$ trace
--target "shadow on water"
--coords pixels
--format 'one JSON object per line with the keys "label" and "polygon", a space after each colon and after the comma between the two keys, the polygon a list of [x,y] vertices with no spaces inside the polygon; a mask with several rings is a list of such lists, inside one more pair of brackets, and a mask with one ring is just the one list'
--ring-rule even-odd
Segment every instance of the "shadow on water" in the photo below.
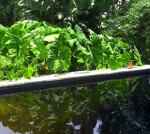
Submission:
{"label": "shadow on water", "polygon": [[150,103],[150,77],[146,76],[146,77],[133,78],[111,81],[84,86],[70,88],[66,88],[54,90],[49,90],[41,92],[33,93],[28,93],[20,95],[14,95],[0,98],[0,127],[1,131],[5,129],[6,134],[10,131],[17,134],[20,133],[24,133],[45,134],[49,133],[54,134],[95,134],[149,134],[150,130],[150,109],[149,111]]}

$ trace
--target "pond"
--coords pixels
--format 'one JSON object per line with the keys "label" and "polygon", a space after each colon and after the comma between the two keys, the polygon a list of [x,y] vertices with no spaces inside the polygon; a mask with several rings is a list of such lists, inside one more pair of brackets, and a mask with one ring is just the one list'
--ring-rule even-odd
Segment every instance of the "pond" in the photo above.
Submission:
{"label": "pond", "polygon": [[28,134],[48,134],[46,133],[55,134],[150,134],[150,81],[150,76],[145,76],[143,77],[139,77],[102,82],[83,86],[65,88],[61,89],[47,90],[31,93],[33,92],[28,93],[6,96],[0,96],[0,129],[1,133],[6,134],[19,134],[23,133]]}

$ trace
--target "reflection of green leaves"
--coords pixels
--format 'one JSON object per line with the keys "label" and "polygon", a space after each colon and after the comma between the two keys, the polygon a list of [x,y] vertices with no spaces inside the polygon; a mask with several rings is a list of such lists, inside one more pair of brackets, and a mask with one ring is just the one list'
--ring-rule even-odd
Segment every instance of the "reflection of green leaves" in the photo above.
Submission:
{"label": "reflection of green leaves", "polygon": [[[133,112],[129,112],[136,107],[132,107],[128,110],[123,108],[128,108],[133,102],[133,97],[139,100],[143,100],[143,98],[138,99],[137,97],[145,95],[144,101],[146,105],[149,95],[149,90],[145,90],[149,88],[146,79],[144,84],[142,84],[143,80],[137,78],[133,78],[129,83],[127,79],[112,81],[105,82],[93,85],[74,87],[65,89],[53,90],[49,90],[37,93],[30,93],[5,97],[1,97],[0,100],[1,122],[5,122],[5,125],[13,130],[20,132],[46,133],[51,130],[54,133],[66,133],[66,128],[68,133],[72,133],[72,127],[69,126],[70,122],[80,125],[82,123],[83,127],[87,124],[83,122],[88,120],[96,122],[98,117],[104,116],[105,112],[109,110],[111,114],[113,109],[115,114],[118,109],[119,113],[124,116],[125,114],[125,118],[128,117],[126,113],[127,112],[133,116]],[[16,128],[16,122],[21,122],[17,125],[21,126]],[[143,89],[142,89],[140,84],[144,85]],[[130,101],[130,105],[125,102]],[[120,113],[120,110],[125,113]],[[139,106],[141,107],[140,102]],[[143,119],[143,116],[140,118]],[[145,89],[144,92],[142,90]],[[122,121],[122,119],[118,118]],[[100,110],[100,112],[97,111]]]}
{"label": "reflection of green leaves", "polygon": [[87,103],[89,102],[89,100],[85,100],[81,102],[77,107],[75,111],[76,115],[80,115],[85,111]]}

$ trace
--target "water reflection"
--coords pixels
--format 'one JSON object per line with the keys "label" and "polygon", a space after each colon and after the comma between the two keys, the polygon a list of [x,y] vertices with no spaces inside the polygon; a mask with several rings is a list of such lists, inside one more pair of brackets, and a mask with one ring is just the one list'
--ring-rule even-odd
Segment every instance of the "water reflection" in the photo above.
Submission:
{"label": "water reflection", "polygon": [[10,129],[8,127],[4,127],[0,121],[0,131],[2,134],[20,134],[16,132],[17,133],[15,133]]}
{"label": "water reflection", "polygon": [[93,133],[96,134],[100,134],[98,133],[102,130],[99,129],[102,127],[102,121],[101,120],[97,120],[97,122],[95,128],[93,128]]}
{"label": "water reflection", "polygon": [[77,87],[60,89],[56,90],[46,91],[35,93],[29,93],[20,95],[16,95],[5,97],[0,97],[0,121],[2,125],[8,128],[8,132],[10,131],[14,133],[26,133],[45,134],[49,133],[54,134],[66,133],[71,134],[75,133],[76,134],[119,134],[117,133],[126,134],[148,134],[150,131],[150,109],[149,111],[150,103],[150,87],[148,77],[143,77],[139,78],[134,78],[129,80],[127,79],[98,83],[93,85],[89,85],[84,87]]}

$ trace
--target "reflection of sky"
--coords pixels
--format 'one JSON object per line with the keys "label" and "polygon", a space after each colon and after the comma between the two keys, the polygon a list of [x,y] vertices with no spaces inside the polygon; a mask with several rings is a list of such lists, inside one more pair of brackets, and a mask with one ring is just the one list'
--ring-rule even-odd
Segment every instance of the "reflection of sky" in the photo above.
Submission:
{"label": "reflection of sky", "polygon": [[80,130],[81,129],[81,125],[75,125],[77,126],[73,125],[73,124],[70,120],[70,123],[66,123],[66,124],[71,126],[75,129],[73,130]]}
{"label": "reflection of sky", "polygon": [[12,130],[7,127],[4,127],[0,121],[0,133],[3,134],[21,134],[17,132],[16,133],[12,131]]}
{"label": "reflection of sky", "polygon": [[93,128],[93,134],[100,134],[99,130],[100,128],[101,125],[102,127],[102,121],[101,120],[97,120],[97,122],[95,128]]}
{"label": "reflection of sky", "polygon": [[[101,120],[97,120],[97,122],[95,128],[93,128],[93,134],[100,134],[100,126],[102,126],[102,121]],[[75,129],[73,130],[80,130],[81,129],[81,125],[75,125],[77,126],[73,125],[73,124],[70,120],[70,123],[66,123],[66,124],[71,126]]]}

